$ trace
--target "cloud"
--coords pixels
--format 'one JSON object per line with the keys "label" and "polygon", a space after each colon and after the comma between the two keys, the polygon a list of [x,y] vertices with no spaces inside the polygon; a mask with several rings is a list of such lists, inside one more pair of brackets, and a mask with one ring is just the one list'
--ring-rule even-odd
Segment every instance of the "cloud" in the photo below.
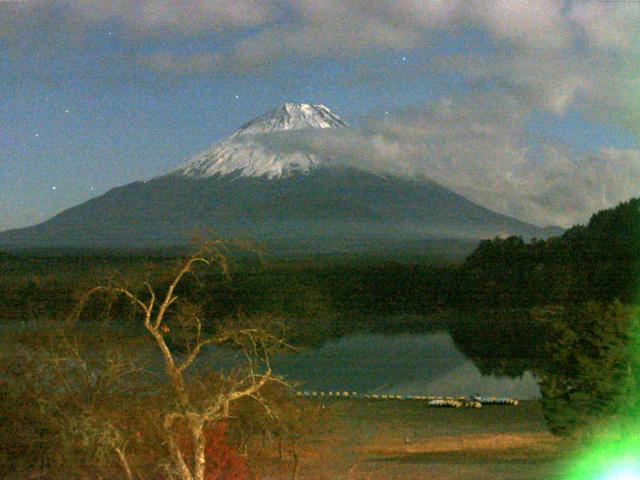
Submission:
{"label": "cloud", "polygon": [[184,0],[180,2],[169,0],[20,0],[0,2],[0,41],[4,48],[28,54],[46,49],[49,55],[54,55],[61,50],[91,48],[96,44],[96,30],[112,30],[125,43],[128,50],[141,48],[141,43],[148,39],[166,41],[198,38],[198,36],[227,35],[258,27],[272,21],[276,13],[276,0]]}
{"label": "cloud", "polygon": [[310,153],[342,165],[373,170],[380,173],[431,179],[487,208],[540,225],[558,225],[567,227],[588,220],[591,214],[640,194],[640,150],[605,148],[577,159],[562,146],[546,143],[533,145],[524,128],[530,107],[518,96],[493,93],[473,96],[444,99],[423,107],[403,111],[388,119],[373,119],[363,128],[300,132],[271,137],[269,147],[288,151]]}
{"label": "cloud", "polygon": [[[23,2],[5,2],[2,8],[10,11],[14,22],[30,17],[49,17],[66,27],[70,25],[101,25],[117,23],[138,33],[156,35],[170,31],[189,36],[213,30],[258,27],[268,24],[277,24],[266,36],[287,31],[291,36],[290,43],[304,44],[304,35],[311,33],[313,38],[321,40],[318,50],[324,53],[333,40],[332,36],[362,38],[360,29],[369,34],[370,46],[397,45],[402,39],[417,38],[428,30],[458,27],[471,23],[488,29],[496,38],[537,46],[564,45],[570,33],[560,0],[496,0],[489,2],[477,0],[325,0],[321,2],[314,0],[186,0],[179,2],[168,0],[141,0],[134,2],[127,0],[32,0]],[[351,44],[345,43],[344,48],[350,48]],[[319,35],[324,28],[326,35]]]}
{"label": "cloud", "polygon": [[520,97],[533,108],[561,116],[571,107],[576,107],[596,121],[605,124],[616,124],[632,133],[640,140],[640,78],[637,72],[640,65],[640,55],[627,52],[611,53],[596,51],[558,51],[536,52],[521,50],[515,54],[504,51],[488,58],[475,56],[444,57],[439,59],[439,69],[459,72],[474,86],[500,90]]}
{"label": "cloud", "polygon": [[64,17],[67,22],[95,24],[104,24],[108,22],[117,22],[139,34],[155,35],[170,32],[179,33],[183,35],[195,35],[203,32],[221,29],[244,28],[260,25],[272,19],[274,13],[274,2],[255,0],[186,0],[179,2],[168,0],[141,0],[134,2],[127,0],[115,0],[107,2],[100,0],[57,0],[49,3],[63,7],[65,13]]}
{"label": "cloud", "polygon": [[[442,45],[444,33],[475,29],[486,33],[493,41],[494,51],[468,57],[442,57],[440,70],[458,72],[470,82],[500,88],[523,96],[532,106],[560,115],[577,102],[590,111],[640,133],[640,90],[634,66],[638,64],[640,48],[640,9],[635,2],[604,2],[597,0],[428,0],[259,0],[188,0],[178,3],[168,0],[113,1],[87,0],[54,0],[47,2],[35,0],[0,6],[11,10],[8,21],[0,22],[0,32],[23,38],[26,32],[41,32],[43,41],[83,39],[83,32],[90,28],[109,26],[127,40],[139,67],[172,75],[200,75],[214,71],[239,75],[262,74],[277,68],[281,61],[302,63],[320,58],[331,59],[374,54],[420,50],[426,62],[424,69],[427,74],[432,67],[435,48]],[[173,49],[169,38],[197,41],[199,53],[186,55]],[[372,62],[371,72],[360,72],[360,82],[380,81],[379,66]],[[140,42],[148,37],[164,40],[154,53],[142,48]],[[392,72],[384,76],[401,78],[406,72]]]}
{"label": "cloud", "polygon": [[1,17],[0,28],[0,36],[23,34],[22,27],[26,25],[37,25],[41,31],[30,31],[26,33],[35,34],[49,33],[55,31],[64,32],[82,30],[88,27],[115,27],[126,35],[148,35],[155,36],[171,32],[185,36],[193,36],[206,32],[229,29],[239,29],[258,26],[271,21],[276,13],[276,1],[246,0],[184,0],[180,2],[169,0],[108,0],[25,0],[4,2],[0,6]]}
{"label": "cloud", "polygon": [[439,42],[435,32],[462,30],[469,26],[478,27],[489,32],[496,41],[533,49],[563,48],[571,44],[573,36],[568,19],[562,16],[562,0],[540,0],[533,2],[522,0],[498,0],[490,2],[475,0],[420,1],[414,0],[379,0],[375,2],[363,0],[329,0],[321,2],[310,0],[290,1],[293,20],[285,25],[278,23],[236,44],[232,54],[246,68],[261,67],[273,61],[293,56],[336,57],[358,55],[374,51],[404,51],[418,47],[427,48]]}
{"label": "cloud", "polygon": [[182,2],[167,0],[114,0],[107,2],[100,0],[33,0],[0,7],[11,10],[10,19],[0,30],[0,35],[10,33],[11,26],[36,22],[41,27],[49,23],[48,32],[81,32],[88,27],[112,25],[126,37],[159,37],[169,33],[189,38],[205,34],[235,33],[239,30],[253,29],[247,37],[233,42],[232,55],[240,58],[243,65],[249,66],[298,55],[329,57],[360,54],[378,50],[404,50],[427,46],[433,41],[433,32],[461,29],[471,26],[485,29],[498,41],[511,42],[529,48],[544,48],[564,46],[572,39],[567,17],[562,15],[563,0],[494,0],[490,2],[478,0],[325,0],[321,2],[314,0],[186,0]]}
{"label": "cloud", "polygon": [[202,74],[215,70],[218,64],[216,57],[214,55],[207,53],[191,55],[184,55],[180,56],[169,52],[162,52],[146,56],[139,55],[136,60],[137,64],[145,68],[161,74],[185,75]]}
{"label": "cloud", "polygon": [[[327,0],[188,0],[181,2],[166,0],[111,0],[32,0],[0,3],[0,37],[33,53],[34,36],[44,45],[91,44],[88,33],[93,28],[111,28],[126,41],[126,46],[141,67],[176,75],[204,74],[214,70],[238,74],[264,74],[268,69],[276,69],[281,61],[299,63],[320,58],[332,59],[364,55],[419,50],[425,59],[433,57],[435,47],[442,46],[443,33],[477,29],[489,35],[496,50],[465,59],[448,56],[443,58],[441,69],[457,70],[470,82],[483,82],[521,93],[535,106],[560,115],[579,99],[608,115],[613,112],[620,123],[632,128],[637,124],[639,105],[621,92],[640,93],[635,68],[640,60],[640,9],[636,2],[603,2],[599,0]],[[198,42],[198,55],[179,53],[175,47],[189,41]],[[148,38],[161,41],[150,54],[143,42]],[[373,71],[379,67],[373,64],[371,75],[362,75],[362,81],[381,78]],[[391,76],[404,74],[391,71]]]}
{"label": "cloud", "polygon": [[574,2],[569,13],[568,18],[583,35],[591,46],[598,49],[609,49],[625,51],[634,50],[640,53],[640,7],[636,1],[624,1],[620,2],[596,0]]}
{"label": "cloud", "polygon": [[[381,10],[383,2],[370,2],[329,0],[321,2],[302,0],[291,4],[293,18],[291,22],[272,26],[238,43],[229,56],[237,60],[239,68],[251,69],[271,64],[275,61],[295,56],[299,58],[334,58],[352,56],[379,50],[395,50],[408,49],[418,46],[424,38],[424,33],[414,19],[405,23],[397,17],[403,17],[401,5],[412,2],[399,2],[398,6],[388,8],[386,17]],[[407,18],[414,18],[407,14]]]}
{"label": "cloud", "polygon": [[516,55],[509,53],[499,53],[490,58],[482,58],[467,56],[440,59],[441,64],[464,75],[476,86],[496,87],[513,95],[519,96],[533,108],[545,110],[557,115],[562,115],[570,105],[580,98],[584,99],[593,92],[597,78],[611,64],[603,60],[583,55],[568,56],[563,52],[535,52],[521,51]]}
{"label": "cloud", "polygon": [[569,24],[563,14],[563,2],[558,0],[538,0],[534,1],[524,0],[472,0],[466,3],[467,7],[464,12],[464,16],[468,21],[486,29],[498,40],[508,40],[523,48],[554,49],[563,48],[571,45],[573,38],[573,33]]}
{"label": "cloud", "polygon": [[548,159],[541,168],[543,183],[532,200],[554,215],[563,225],[577,222],[585,222],[592,212],[607,208],[640,194],[640,186],[637,180],[640,176],[640,150],[631,149],[603,148],[574,162],[569,161],[565,156]]}

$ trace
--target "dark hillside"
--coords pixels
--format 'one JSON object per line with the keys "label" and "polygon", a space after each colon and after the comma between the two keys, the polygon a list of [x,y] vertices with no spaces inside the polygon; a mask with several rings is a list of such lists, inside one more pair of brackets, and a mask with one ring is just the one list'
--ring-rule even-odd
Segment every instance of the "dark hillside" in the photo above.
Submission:
{"label": "dark hillside", "polygon": [[346,168],[319,168],[308,173],[281,178],[220,176],[198,179],[175,176],[162,177],[146,182],[137,182],[118,188],[70,209],[39,225],[0,233],[0,247],[20,248],[83,247],[123,249],[185,245],[196,231],[209,230],[217,237],[298,243],[300,250],[305,242],[309,253],[332,251],[338,243],[338,251],[364,251],[369,244],[444,238],[473,239],[490,238],[498,234],[518,234],[526,238],[546,236],[559,231],[540,228],[494,212],[475,204],[434,182],[417,181]]}
{"label": "dark hillside", "polygon": [[617,297],[625,303],[634,302],[640,275],[640,199],[636,198],[612,208],[594,214],[587,225],[576,226],[566,231],[563,235],[545,240],[534,240],[527,243],[520,237],[482,241],[465,263],[464,275],[467,286],[465,303],[488,305],[494,307],[521,306],[532,306],[542,304],[565,304],[594,300],[607,302]]}

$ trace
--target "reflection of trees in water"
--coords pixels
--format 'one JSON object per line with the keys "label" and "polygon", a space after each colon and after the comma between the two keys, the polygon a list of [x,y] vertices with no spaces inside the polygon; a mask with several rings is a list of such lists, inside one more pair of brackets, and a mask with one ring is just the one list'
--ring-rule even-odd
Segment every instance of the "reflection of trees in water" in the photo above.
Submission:
{"label": "reflection of trees in water", "polygon": [[476,366],[482,374],[515,377],[521,376],[527,371],[539,366],[544,357],[544,348],[546,329],[540,321],[533,318],[528,311],[498,310],[500,311],[486,311],[468,315],[463,318],[451,320],[448,327],[449,332],[455,344]]}
{"label": "reflection of trees in water", "polygon": [[320,321],[306,322],[298,320],[290,332],[293,336],[296,344],[318,348],[329,340],[361,333],[417,333],[421,334],[446,331],[450,334],[457,348],[485,375],[520,377],[527,371],[538,367],[544,357],[545,328],[542,322],[533,318],[528,310],[488,310],[475,313],[450,312],[446,314],[372,316],[374,315],[348,316],[336,316]]}
{"label": "reflection of trees in water", "polygon": [[328,341],[337,339],[351,335],[367,333],[376,334],[390,334],[413,333],[420,334],[440,332],[447,329],[448,315],[438,312],[425,314],[397,314],[391,315],[359,314],[335,314],[312,318],[300,318],[290,319],[287,324],[288,341],[292,344],[299,347],[311,347],[318,348]]}

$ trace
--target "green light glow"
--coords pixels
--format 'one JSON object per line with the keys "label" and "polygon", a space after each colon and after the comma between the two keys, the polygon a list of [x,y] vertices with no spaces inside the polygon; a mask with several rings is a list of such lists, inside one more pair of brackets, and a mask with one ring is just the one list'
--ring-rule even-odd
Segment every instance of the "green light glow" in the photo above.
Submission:
{"label": "green light glow", "polygon": [[619,468],[616,468],[604,477],[603,476],[603,480],[640,480],[640,473],[638,473],[638,468],[629,466],[624,466]]}
{"label": "green light glow", "polygon": [[[561,478],[569,480],[640,480],[640,383],[637,378],[631,380],[631,385],[628,391],[628,400],[611,422],[602,428],[592,441],[584,445],[564,468],[564,474]],[[640,337],[638,333],[640,325],[640,317],[636,314],[632,320],[631,329],[632,369],[636,372],[640,371]]]}
{"label": "green light glow", "polygon": [[580,455],[578,460],[569,466],[564,477],[570,480],[640,480],[640,465],[638,455],[638,448],[640,444],[639,439],[603,442],[595,445]]}
{"label": "green light glow", "polygon": [[[552,433],[576,435],[576,439],[559,439],[553,478],[568,480],[640,480],[640,198],[634,198],[613,209],[595,214],[587,227],[567,235],[570,243],[573,234],[577,243],[570,248],[576,250],[571,254],[594,264],[584,266],[592,278],[584,277],[585,285],[600,285],[620,298],[603,297],[606,301],[566,304],[557,317],[552,309],[550,317],[554,323],[549,331],[558,335],[548,343],[549,360],[541,379],[542,404]],[[636,75],[636,81],[629,85],[629,91],[637,95],[631,104],[640,120],[640,77]],[[580,252],[590,250],[589,258]]]}

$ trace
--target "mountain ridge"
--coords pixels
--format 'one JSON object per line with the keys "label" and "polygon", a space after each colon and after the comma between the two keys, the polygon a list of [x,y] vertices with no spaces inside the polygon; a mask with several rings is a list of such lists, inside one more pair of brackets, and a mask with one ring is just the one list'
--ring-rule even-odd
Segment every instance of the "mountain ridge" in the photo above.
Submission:
{"label": "mountain ridge", "polygon": [[323,105],[287,103],[245,124],[229,136],[194,157],[180,168],[151,180],[134,182],[111,190],[103,195],[71,208],[36,226],[0,233],[0,247],[77,247],[120,248],[186,245],[196,230],[213,230],[216,236],[242,238],[265,241],[330,244],[337,239],[353,244],[418,241],[426,239],[480,239],[517,234],[527,238],[559,234],[562,230],[544,229],[489,210],[429,179],[411,179],[348,166],[329,158],[321,158],[302,152],[269,147],[264,140],[271,135],[290,135],[302,130],[311,135],[326,129],[346,128],[347,124]]}
{"label": "mountain ridge", "polygon": [[313,168],[328,163],[329,159],[301,151],[285,152],[271,148],[264,138],[277,134],[281,135],[302,130],[313,130],[334,129],[348,127],[346,123],[322,104],[291,103],[287,102],[244,124],[230,135],[197,154],[168,174],[203,178],[218,174],[226,175],[233,174],[244,176],[265,176],[272,178],[290,175],[296,172],[306,172]]}
{"label": "mountain ridge", "polygon": [[67,210],[40,225],[0,233],[0,245],[7,247],[83,247],[123,247],[186,244],[197,230],[211,229],[213,234],[223,237],[248,238],[260,241],[277,240],[281,241],[320,240],[328,242],[333,238],[342,238],[354,243],[384,239],[403,241],[430,238],[483,239],[499,235],[522,234],[525,238],[544,237],[560,232],[546,230],[488,210],[469,201],[434,182],[413,181],[394,177],[385,177],[351,168],[318,168],[309,172],[275,179],[218,175],[202,179],[168,176],[115,188],[101,196]]}

